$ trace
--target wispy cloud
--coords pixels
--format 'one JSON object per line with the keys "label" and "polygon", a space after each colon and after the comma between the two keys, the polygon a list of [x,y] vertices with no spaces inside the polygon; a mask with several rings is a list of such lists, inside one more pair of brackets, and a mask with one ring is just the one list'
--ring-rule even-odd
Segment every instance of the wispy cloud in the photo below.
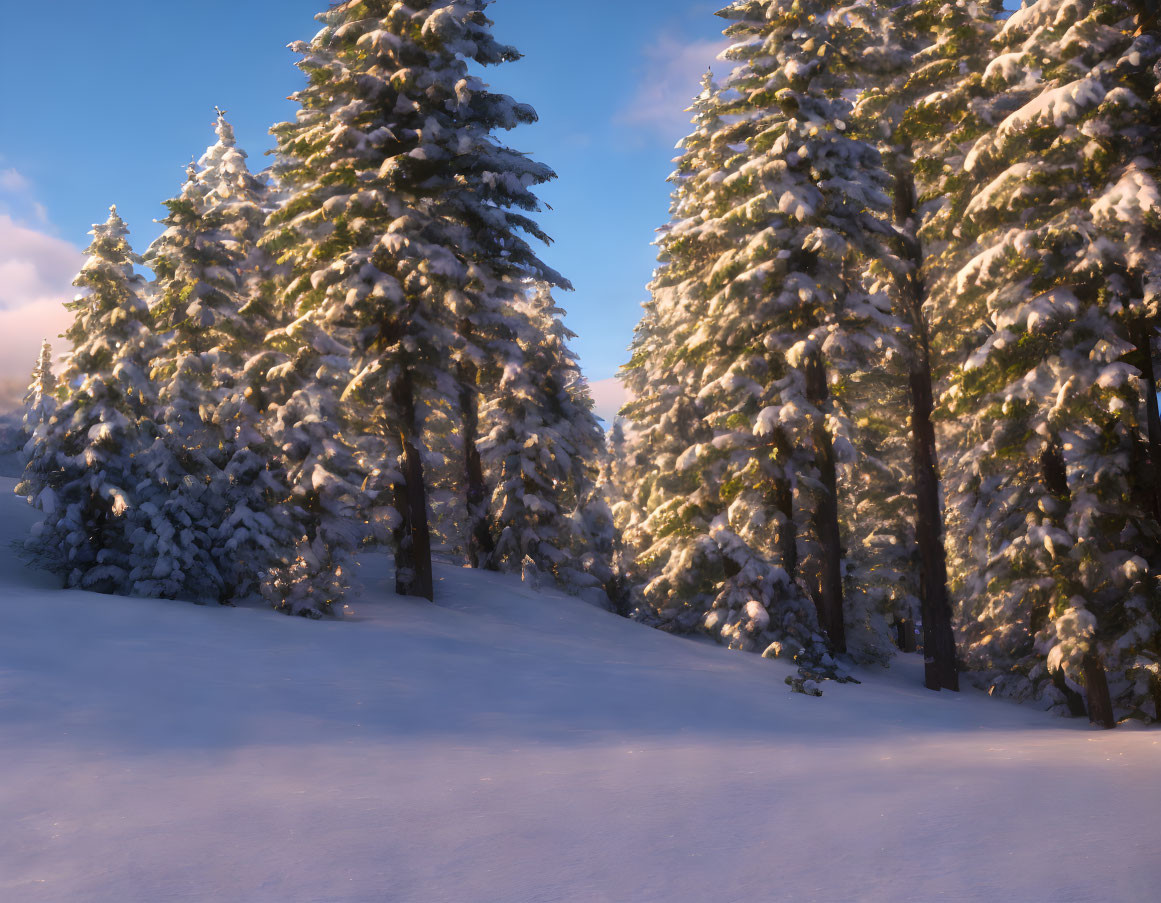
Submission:
{"label": "wispy cloud", "polygon": [[636,87],[626,104],[615,116],[616,122],[636,128],[651,138],[673,142],[689,131],[690,115],[687,111],[698,90],[701,77],[710,67],[719,75],[726,67],[715,58],[728,46],[724,40],[706,40],[684,41],[669,33],[663,33],[643,52],[643,62]]}
{"label": "wispy cloud", "polygon": [[[4,395],[11,395],[11,385],[25,382],[35,362],[42,339],[55,340],[71,322],[71,316],[62,304],[76,293],[71,283],[83,260],[80,251],[69,243],[45,231],[45,212],[34,196],[32,186],[22,174],[11,168],[0,171],[0,385],[5,387]],[[54,349],[64,351],[63,343],[54,341]]]}

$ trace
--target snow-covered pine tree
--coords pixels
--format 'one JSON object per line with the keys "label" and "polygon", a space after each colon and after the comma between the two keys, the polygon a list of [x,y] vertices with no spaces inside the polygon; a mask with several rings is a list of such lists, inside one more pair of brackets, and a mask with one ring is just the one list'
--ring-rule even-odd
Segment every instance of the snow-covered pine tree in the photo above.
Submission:
{"label": "snow-covered pine tree", "polygon": [[735,644],[753,647],[762,642],[776,591],[788,581],[793,565],[784,561],[783,576],[771,571],[771,585],[755,587],[758,598],[744,601],[725,617],[710,614],[730,571],[741,572],[711,533],[712,523],[723,512],[721,464],[701,459],[697,468],[688,466],[714,439],[701,398],[701,349],[718,337],[708,313],[711,295],[706,283],[716,260],[731,247],[732,236],[719,225],[732,206],[729,176],[744,159],[744,147],[727,141],[722,111],[726,101],[708,73],[692,108],[694,129],[683,142],[672,177],[671,220],[658,239],[660,266],[653,279],[643,317],[636,327],[629,363],[622,368],[622,378],[632,398],[622,412],[632,426],[631,450],[621,484],[633,519],[624,523],[626,540],[632,551],[638,618],[662,629],[676,631],[707,629]]}
{"label": "snow-covered pine tree", "polygon": [[919,566],[911,446],[899,412],[907,409],[909,402],[904,360],[899,357],[846,379],[843,402],[850,409],[857,460],[840,470],[840,492],[847,501],[842,512],[843,534],[849,538],[846,571],[848,642],[855,659],[883,662],[890,657],[892,643],[904,651],[916,651],[916,628],[921,622],[921,570]]}
{"label": "snow-covered pine tree", "polygon": [[214,558],[234,600],[259,593],[272,567],[284,567],[293,535],[278,505],[289,497],[285,471],[274,448],[261,429],[269,398],[257,371],[247,365],[270,331],[278,326],[273,299],[275,268],[260,244],[271,199],[266,178],[250,173],[245,152],[237,146],[234,130],[222,110],[217,110],[216,140],[197,163],[205,243],[217,242],[230,258],[229,273],[234,283],[228,295],[233,306],[223,310],[214,328],[213,366],[216,377],[215,405],[205,412],[221,445],[217,460],[225,480],[224,514],[215,531]]}
{"label": "snow-covered pine tree", "polygon": [[38,361],[33,371],[28,390],[24,397],[24,412],[22,420],[22,428],[25,439],[21,451],[25,469],[21,480],[16,489],[17,494],[28,496],[33,503],[40,489],[48,485],[49,473],[56,467],[55,458],[46,445],[47,431],[52,418],[59,406],[59,392],[61,388],[52,369],[52,350],[47,338],[42,344]]}
{"label": "snow-covered pine tree", "polygon": [[271,243],[294,268],[287,295],[303,312],[317,310],[328,328],[347,330],[357,374],[348,397],[364,406],[363,425],[378,432],[391,469],[402,455],[395,495],[402,530],[397,545],[401,591],[432,597],[427,491],[423,467],[425,413],[431,408],[462,409],[465,423],[463,485],[471,518],[479,525],[483,497],[471,437],[478,366],[488,358],[498,303],[515,297],[528,279],[564,286],[564,279],[540,262],[523,234],[547,239],[525,212],[539,209],[532,187],[553,177],[551,170],[500,144],[492,133],[535,120],[532,108],[490,91],[469,69],[469,63],[492,65],[519,58],[515,50],[494,40],[483,0],[348,0],[319,15],[324,27],[311,43],[295,45],[311,84],[294,96],[302,107],[295,122],[276,126],[281,162],[276,170],[289,196],[273,218]]}
{"label": "snow-covered pine tree", "polygon": [[993,92],[988,128],[963,160],[964,188],[952,202],[963,214],[955,237],[975,255],[956,275],[954,304],[985,312],[987,319],[955,384],[951,413],[970,419],[952,500],[960,510],[979,573],[964,580],[969,660],[992,673],[996,690],[1064,708],[1083,687],[1091,719],[1110,728],[1123,714],[1149,713],[1161,651],[1161,612],[1157,584],[1161,535],[1146,492],[1139,492],[1135,468],[1147,430],[1140,371],[1130,365],[1133,323],[1156,303],[1158,222],[1156,72],[1161,50],[1155,31],[1135,34],[1139,10],[1123,2],[1037,0],[1005,21],[983,84]]}
{"label": "snow-covered pine tree", "polygon": [[482,417],[488,431],[479,448],[495,484],[490,527],[495,538],[494,563],[500,570],[521,570],[527,558],[539,572],[551,574],[565,589],[583,594],[598,589],[606,601],[614,594],[612,560],[616,536],[611,512],[598,486],[599,467],[603,454],[604,434],[592,409],[592,400],[568,340],[575,336],[562,324],[563,311],[556,306],[549,287],[541,284],[512,305],[506,321],[515,328],[515,347],[508,352],[509,362],[494,393],[490,393]]}
{"label": "snow-covered pine tree", "polygon": [[128,229],[113,207],[106,223],[94,225],[86,262],[73,284],[82,291],[68,306],[77,316],[65,336],[73,345],[60,377],[63,399],[33,443],[24,479],[16,489],[44,514],[28,543],[28,551],[47,569],[61,575],[67,586],[108,593],[126,592],[131,572],[139,563],[133,557],[127,513],[133,511],[140,472],[135,458],[152,438],[153,426],[148,418],[153,404],[147,366],[152,352],[153,326],[146,300],[144,279],[133,268],[140,260],[127,241]]}
{"label": "snow-covered pine tree", "polygon": [[[835,396],[845,370],[861,367],[869,355],[886,353],[895,325],[880,294],[864,291],[859,271],[863,261],[890,255],[884,243],[887,177],[876,148],[845,133],[851,118],[851,72],[881,41],[882,16],[871,6],[837,13],[824,5],[745,0],[718,13],[733,22],[725,32],[733,41],[725,56],[740,63],[721,90],[704,94],[698,114],[702,129],[687,145],[688,176],[680,176],[674,223],[662,238],[663,267],[654,283],[654,295],[673,292],[667,306],[689,310],[697,328],[676,329],[647,321],[656,369],[681,365],[689,371],[698,433],[672,464],[689,483],[652,509],[680,514],[686,549],[654,547],[656,559],[668,558],[644,595],[680,594],[709,601],[705,625],[740,645],[751,645],[769,630],[808,647],[815,623],[789,575],[805,578],[801,553],[814,551],[818,581],[808,588],[834,650],[845,651],[841,546],[837,489],[838,458],[852,452],[848,423]],[[629,387],[645,396],[626,410],[638,418],[659,393],[634,381]],[[626,372],[629,380],[643,367],[636,357]],[[800,521],[803,509],[810,512],[809,536]]]}
{"label": "snow-covered pine tree", "polygon": [[628,533],[639,529],[642,516],[633,487],[642,480],[644,472],[644,456],[639,454],[636,436],[627,435],[624,418],[616,415],[607,436],[599,483],[603,496],[610,511],[614,533],[612,562],[613,578],[610,600],[616,613],[628,618],[637,604],[634,599],[635,588],[640,582],[636,574],[632,543],[627,537]]}
{"label": "snow-covered pine tree", "polygon": [[57,408],[58,401],[57,397],[58,383],[52,368],[52,350],[50,342],[46,338],[42,343],[37,363],[33,370],[28,389],[23,400],[23,412],[22,425],[27,440],[31,441],[49,420]]}
{"label": "snow-covered pine tree", "polygon": [[351,378],[349,346],[335,335],[331,325],[319,323],[318,311],[307,311],[289,324],[271,332],[264,350],[249,361],[246,369],[267,400],[262,430],[275,450],[277,467],[284,475],[290,494],[275,508],[276,524],[292,538],[290,548],[266,575],[262,591],[277,609],[310,617],[333,613],[343,599],[354,554],[375,535],[380,522],[393,527],[394,511],[375,507],[384,494],[381,484],[398,478],[393,472],[379,473],[367,459],[384,459],[377,443],[354,440],[349,405],[342,400]]}
{"label": "snow-covered pine tree", "polygon": [[152,566],[142,570],[135,591],[141,594],[229,601],[254,595],[279,546],[285,546],[267,509],[279,492],[264,461],[270,456],[257,429],[259,413],[242,384],[243,363],[265,334],[268,324],[259,313],[260,269],[256,245],[265,216],[262,206],[264,185],[247,170],[244,153],[237,148],[232,128],[220,111],[216,124],[217,140],[196,165],[190,165],[181,195],[167,202],[166,229],[144,255],[156,275],[153,312],[162,340],[151,369],[157,388],[159,437],[143,457],[143,467],[151,476],[152,497],[143,497],[135,515],[141,522],[136,537]]}
{"label": "snow-covered pine tree", "polygon": [[891,4],[891,27],[885,31],[883,43],[868,60],[856,116],[857,132],[879,143],[892,177],[892,220],[898,234],[894,245],[899,262],[892,267],[872,267],[893,297],[895,309],[905,328],[900,337],[904,362],[899,374],[907,393],[911,480],[919,577],[925,659],[925,682],[929,689],[959,689],[948,581],[940,471],[935,426],[936,391],[932,342],[932,261],[920,238],[921,229],[942,214],[943,190],[956,171],[945,164],[957,156],[957,147],[978,127],[976,95],[980,94],[981,73],[987,61],[998,3],[947,3],[937,0]]}

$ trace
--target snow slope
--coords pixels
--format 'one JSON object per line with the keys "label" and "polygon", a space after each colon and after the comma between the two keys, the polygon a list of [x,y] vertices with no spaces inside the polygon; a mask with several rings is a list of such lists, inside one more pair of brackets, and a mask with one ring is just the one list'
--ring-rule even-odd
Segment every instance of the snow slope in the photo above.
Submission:
{"label": "snow slope", "polygon": [[364,568],[364,588],[345,621],[311,622],[258,610],[209,608],[60,591],[47,576],[22,568],[8,548],[33,518],[0,482],[0,901],[28,901],[454,901],[500,903],[683,901],[1153,901],[1161,876],[1155,841],[1161,826],[1161,732],[1136,728],[1101,733],[975,694],[932,694],[922,689],[916,659],[864,677],[863,686],[827,686],[823,699],[791,694],[783,682],[788,666],[651,631],[555,593],[533,591],[510,578],[440,567],[437,605],[396,598],[379,559]]}

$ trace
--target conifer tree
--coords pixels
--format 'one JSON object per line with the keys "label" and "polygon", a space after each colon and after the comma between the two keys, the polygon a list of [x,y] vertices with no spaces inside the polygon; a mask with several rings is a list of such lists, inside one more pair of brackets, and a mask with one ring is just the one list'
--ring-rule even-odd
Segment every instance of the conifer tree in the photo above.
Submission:
{"label": "conifer tree", "polygon": [[58,384],[52,368],[52,347],[46,338],[42,344],[37,363],[32,373],[29,386],[23,400],[23,413],[22,424],[27,441],[31,441],[50,419],[57,407],[57,398]]}
{"label": "conifer tree", "polygon": [[[711,536],[711,524],[722,508],[718,488],[725,482],[719,475],[686,466],[713,437],[699,393],[701,376],[700,359],[692,350],[710,341],[709,303],[712,295],[706,284],[715,259],[730,248],[731,236],[715,226],[730,208],[729,177],[745,157],[724,135],[722,93],[707,73],[692,109],[695,129],[680,145],[682,152],[676,163],[670,221],[659,239],[659,268],[652,283],[644,315],[636,328],[631,359],[621,372],[632,399],[622,411],[633,425],[633,453],[623,483],[634,517],[623,525],[634,552],[636,579],[642,584],[637,617],[662,629],[682,631],[704,628],[730,567],[725,551]],[[725,626],[742,645],[754,644],[768,622],[764,603],[773,602],[772,592],[787,581],[785,577],[764,590],[759,616],[750,618],[744,608],[714,617],[709,630]]]}
{"label": "conifer tree", "polygon": [[[392,0],[348,0],[319,15],[325,27],[309,44],[296,44],[311,85],[294,96],[302,108],[295,122],[276,127],[281,161],[276,170],[289,195],[273,218],[270,244],[294,270],[286,293],[302,315],[315,310],[328,329],[348,336],[355,376],[348,396],[366,409],[361,422],[377,432],[390,471],[400,456],[395,493],[400,529],[397,545],[401,591],[432,597],[427,481],[424,476],[425,420],[429,409],[462,410],[466,433],[472,432],[479,360],[488,357],[497,305],[515,297],[529,278],[564,286],[564,279],[540,262],[524,235],[547,239],[525,212],[539,209],[531,188],[553,177],[551,170],[500,144],[492,133],[535,120],[533,109],[489,90],[468,68],[470,62],[485,66],[516,59],[517,51],[494,40],[483,0],[419,0],[408,5]],[[465,489],[470,517],[479,523],[481,489],[472,436],[465,433]]]}
{"label": "conifer tree", "polygon": [[[626,379],[642,396],[625,410],[653,429],[645,414],[660,394],[633,374],[647,367],[687,371],[689,383],[669,410],[692,412],[688,446],[673,459],[658,459],[659,470],[674,466],[688,484],[668,499],[650,500],[657,532],[684,536],[644,554],[663,566],[645,591],[646,598],[676,596],[713,610],[704,623],[736,644],[750,645],[769,632],[792,638],[799,649],[810,646],[819,622],[835,651],[846,650],[838,489],[838,468],[855,450],[837,391],[845,373],[887,349],[897,328],[881,293],[865,291],[858,269],[865,260],[890,257],[884,242],[887,177],[876,148],[846,134],[851,118],[849,71],[880,43],[881,15],[872,7],[833,17],[823,5],[750,0],[733,4],[719,14],[730,20],[727,56],[740,64],[719,92],[708,87],[697,108],[700,130],[688,144],[675,203],[675,222],[662,238],[663,267],[654,283],[654,297],[676,311],[676,328],[648,310]],[[818,622],[802,604],[803,590],[816,599]],[[817,580],[809,581],[804,561],[809,558]]]}
{"label": "conifer tree", "polygon": [[270,326],[260,314],[260,266],[255,245],[264,219],[262,182],[248,172],[244,153],[237,148],[232,128],[220,110],[216,126],[218,140],[188,172],[181,196],[167,202],[166,230],[145,254],[156,275],[153,313],[163,337],[151,371],[158,384],[158,420],[162,433],[145,455],[144,465],[153,475],[154,498],[142,500],[140,536],[155,564],[137,591],[144,594],[229,600],[255,595],[280,541],[267,508],[279,492],[264,462],[270,455],[257,431],[259,414],[241,381],[245,359]]}
{"label": "conifer tree", "polygon": [[352,377],[349,346],[312,311],[271,332],[262,351],[247,362],[247,380],[263,395],[261,433],[274,451],[270,468],[277,476],[276,489],[283,493],[271,504],[278,537],[288,543],[263,576],[261,592],[276,609],[310,618],[333,613],[344,598],[355,552],[395,523],[393,509],[382,507],[383,483],[398,480],[398,474],[377,470],[375,462],[384,460],[379,445],[370,437],[354,440],[357,410],[343,398]]}
{"label": "conifer tree", "polygon": [[490,430],[481,445],[484,461],[494,476],[491,531],[495,537],[494,561],[499,570],[521,570],[527,558],[538,571],[552,574],[563,586],[575,593],[597,588],[607,595],[612,589],[613,517],[598,487],[599,464],[603,453],[604,434],[592,410],[592,401],[568,340],[575,335],[564,326],[548,287],[540,285],[512,308],[507,321],[516,326],[515,344],[501,382],[485,408],[483,420]]}
{"label": "conifer tree", "polygon": [[1147,428],[1140,371],[1131,365],[1133,325],[1155,302],[1159,195],[1155,179],[1157,140],[1153,68],[1161,55],[1155,33],[1134,34],[1138,11],[1124,3],[1039,1],[1015,13],[998,33],[996,58],[985,73],[985,86],[993,90],[988,128],[964,158],[965,185],[953,202],[963,214],[955,237],[974,252],[955,277],[956,304],[981,311],[987,318],[954,385],[952,412],[968,420],[955,502],[961,510],[979,576],[965,579],[970,659],[994,673],[996,689],[1064,708],[1083,688],[1090,718],[1105,726],[1148,705],[1160,649],[1157,578],[1161,533],[1137,475]]}
{"label": "conifer tree", "polygon": [[154,330],[145,296],[145,282],[133,267],[140,260],[127,241],[128,229],[113,207],[106,223],[94,225],[86,262],[73,284],[82,291],[68,306],[77,316],[65,336],[73,345],[60,377],[64,398],[34,441],[24,479],[16,489],[44,514],[27,546],[43,567],[61,575],[67,586],[108,593],[125,593],[135,566],[127,513],[133,510],[141,476],[134,460],[151,438],[153,427],[148,419],[153,401],[147,372]]}
{"label": "conifer tree", "polygon": [[925,658],[925,682],[929,689],[958,689],[957,663],[948,585],[940,470],[934,417],[937,395],[932,339],[932,263],[920,237],[922,229],[940,216],[939,202],[954,170],[946,164],[958,154],[957,146],[977,127],[974,97],[981,93],[980,82],[997,8],[996,4],[950,4],[929,0],[895,5],[882,47],[872,57],[864,75],[855,127],[881,145],[892,177],[892,221],[896,231],[897,266],[872,268],[888,287],[904,329],[900,336],[904,362],[900,377],[908,390],[910,462]]}

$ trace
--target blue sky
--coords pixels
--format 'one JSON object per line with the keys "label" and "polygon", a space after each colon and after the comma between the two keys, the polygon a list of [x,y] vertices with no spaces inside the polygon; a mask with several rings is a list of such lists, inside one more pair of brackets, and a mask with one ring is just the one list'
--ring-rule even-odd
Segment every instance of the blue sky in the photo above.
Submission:
{"label": "blue sky", "polygon": [[[141,0],[64,0],[53,3],[7,3],[0,75],[0,378],[20,379],[32,365],[39,335],[58,331],[59,313],[45,314],[54,296],[65,289],[91,223],[104,219],[109,204],[117,203],[140,251],[157,235],[161,201],[178,191],[186,162],[212,141],[213,105],[224,106],[255,169],[266,166],[270,124],[293,116],[295,106],[285,99],[302,81],[286,43],[311,37],[319,26],[312,20],[326,0],[206,0],[195,5]],[[612,377],[623,360],[655,260],[654,230],[666,220],[673,144],[686,132],[688,102],[721,42],[720,0],[592,0],[584,4],[553,0],[496,0],[490,11],[498,38],[519,47],[526,59],[484,72],[491,85],[535,106],[542,120],[508,135],[509,143],[553,167],[561,177],[541,194],[554,209],[540,218],[555,241],[544,257],[573,281],[577,292],[561,297],[586,371],[594,382]]]}

